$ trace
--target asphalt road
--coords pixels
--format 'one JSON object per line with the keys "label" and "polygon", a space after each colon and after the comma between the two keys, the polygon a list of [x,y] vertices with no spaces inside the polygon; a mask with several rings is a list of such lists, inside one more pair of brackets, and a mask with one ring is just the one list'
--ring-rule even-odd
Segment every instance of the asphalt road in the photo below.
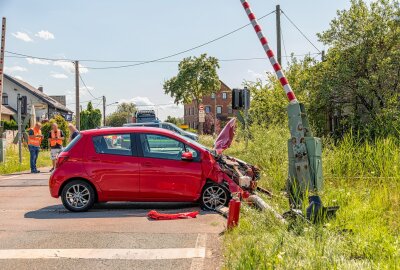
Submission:
{"label": "asphalt road", "polygon": [[[186,204],[112,203],[98,205],[91,211],[84,213],[71,213],[64,209],[59,199],[50,198],[48,187],[48,173],[35,174],[22,173],[18,174],[0,176],[0,269],[163,269],[220,269],[222,260],[220,235],[224,229],[226,220],[217,214],[209,212],[201,211],[197,205]],[[167,213],[198,210],[201,214],[195,219],[163,221],[154,221],[147,218],[147,212],[153,209]]]}

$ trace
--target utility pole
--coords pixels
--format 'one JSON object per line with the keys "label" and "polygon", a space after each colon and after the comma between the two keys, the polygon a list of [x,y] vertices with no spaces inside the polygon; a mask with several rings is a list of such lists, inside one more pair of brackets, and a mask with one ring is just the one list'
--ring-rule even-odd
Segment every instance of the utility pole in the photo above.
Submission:
{"label": "utility pole", "polygon": [[2,33],[1,38],[0,57],[0,120],[1,118],[2,97],[3,89],[3,85],[4,77],[3,79],[4,62],[5,44],[6,23],[6,19],[4,16],[2,19]]}
{"label": "utility pole", "polygon": [[321,61],[324,62],[325,60],[325,50],[322,50],[321,53]]}
{"label": "utility pole", "polygon": [[281,22],[280,18],[281,12],[280,5],[276,5],[276,25],[277,43],[277,59],[279,64],[282,65],[281,52]]}
{"label": "utility pole", "polygon": [[75,79],[76,97],[76,123],[75,123],[78,130],[80,130],[80,104],[79,87],[79,61],[76,61],[74,62],[75,66]]}
{"label": "utility pole", "polygon": [[248,112],[250,100],[249,99],[249,91],[247,87],[244,87],[243,93],[244,103],[244,111],[245,115],[244,119],[245,127],[245,147],[247,151],[248,143],[249,134],[248,123]]}
{"label": "utility pole", "polygon": [[103,96],[103,126],[106,126],[106,98],[107,97]]}
{"label": "utility pole", "polygon": [[20,165],[22,162],[22,122],[21,99],[22,101],[20,94],[18,94],[17,97],[17,109],[18,133],[18,142],[19,160]]}

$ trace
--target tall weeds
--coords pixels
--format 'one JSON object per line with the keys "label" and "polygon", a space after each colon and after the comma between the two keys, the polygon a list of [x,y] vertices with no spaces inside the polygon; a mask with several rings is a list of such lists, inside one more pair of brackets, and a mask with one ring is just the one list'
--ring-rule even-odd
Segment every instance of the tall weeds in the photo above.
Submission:
{"label": "tall weeds", "polygon": [[[306,223],[298,222],[283,227],[268,213],[262,213],[243,206],[239,227],[225,234],[225,267],[231,269],[397,269],[400,264],[400,143],[397,138],[384,138],[369,142],[360,139],[357,135],[349,134],[338,144],[324,138],[323,165],[325,184],[324,190],[321,194],[325,205],[340,205],[337,217],[322,226],[311,226]],[[288,202],[283,193],[287,176],[287,140],[289,136],[287,128],[275,127],[271,128],[251,127],[252,136],[246,149],[242,134],[239,133],[239,138],[226,153],[259,166],[262,170],[262,178],[259,184],[272,190],[275,196],[267,201],[281,212],[288,209]]]}

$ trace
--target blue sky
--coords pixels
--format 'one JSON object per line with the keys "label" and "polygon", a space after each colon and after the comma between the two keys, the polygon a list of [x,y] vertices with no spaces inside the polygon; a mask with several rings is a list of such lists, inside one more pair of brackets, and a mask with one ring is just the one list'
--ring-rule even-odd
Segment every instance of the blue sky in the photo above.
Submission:
{"label": "blue sky", "polygon": [[[212,0],[192,1],[174,0],[166,1],[156,0],[138,1],[106,0],[86,1],[80,0],[58,1],[43,0],[39,1],[7,0],[0,0],[0,17],[7,16],[7,27],[6,50],[29,55],[53,58],[119,60],[150,60],[174,53],[197,45],[226,33],[249,22],[239,0]],[[154,63],[122,69],[86,70],[85,66],[89,67],[112,66],[119,63],[103,63],[81,62],[84,81],[95,97],[106,96],[108,103],[130,99],[139,105],[148,104],[172,104],[172,99],[164,94],[162,87],[163,82],[177,73],[177,63]],[[275,4],[280,4],[282,9],[322,51],[324,45],[318,42],[316,34],[328,28],[330,20],[336,16],[336,10],[348,8],[351,1],[339,0],[280,0],[250,0],[254,13],[259,17],[275,9]],[[5,58],[6,73],[19,77],[36,87],[42,84],[47,95],[66,94],[69,108],[74,108],[74,76],[70,69],[71,65],[66,62],[57,63],[21,58]],[[263,51],[252,28],[248,27],[223,39],[170,60],[180,60],[184,57],[204,53],[223,59],[264,57]],[[255,60],[251,61],[220,62],[219,77],[231,88],[240,87],[244,80],[254,80],[272,68],[267,60]],[[282,18],[282,31],[287,54],[303,54],[317,52],[283,16]],[[275,18],[273,14],[260,21],[271,46],[276,49]],[[158,107],[159,116],[163,120],[168,115],[183,116],[183,108],[167,105]],[[93,99],[86,90],[82,89],[82,101]],[[108,111],[112,111],[116,106],[109,106]],[[95,100],[94,105],[99,104],[100,100]]]}

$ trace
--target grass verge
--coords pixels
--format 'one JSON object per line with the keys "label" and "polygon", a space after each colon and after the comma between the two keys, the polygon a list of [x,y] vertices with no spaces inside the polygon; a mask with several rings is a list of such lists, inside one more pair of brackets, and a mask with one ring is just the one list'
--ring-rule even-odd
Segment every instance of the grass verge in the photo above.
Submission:
{"label": "grass verge", "polygon": [[[300,221],[284,227],[268,213],[263,213],[248,207],[242,207],[239,227],[225,234],[224,241],[225,269],[397,269],[400,264],[400,162],[400,144],[398,140],[390,138],[376,140],[374,143],[362,142],[356,136],[348,135],[340,144],[336,145],[325,139],[323,155],[325,187],[321,197],[325,205],[340,205],[336,218],[321,226],[311,226]],[[288,204],[284,191],[287,174],[287,139],[289,135],[286,128],[272,128],[268,129],[256,128],[252,130],[252,137],[246,150],[242,140],[236,141],[226,153],[257,165],[262,169],[262,178],[258,184],[271,190],[276,195],[271,199],[265,200],[274,207],[281,213],[288,209]],[[210,145],[211,138],[202,138],[202,142]]]}
{"label": "grass verge", "polygon": [[[30,156],[29,152],[27,148],[23,148],[22,157],[22,164],[19,163],[18,148],[13,145],[8,147],[6,151],[6,161],[0,164],[0,174],[6,174],[23,171],[30,170]],[[37,168],[51,166],[50,154],[49,151],[41,150],[38,157],[37,164]]]}

